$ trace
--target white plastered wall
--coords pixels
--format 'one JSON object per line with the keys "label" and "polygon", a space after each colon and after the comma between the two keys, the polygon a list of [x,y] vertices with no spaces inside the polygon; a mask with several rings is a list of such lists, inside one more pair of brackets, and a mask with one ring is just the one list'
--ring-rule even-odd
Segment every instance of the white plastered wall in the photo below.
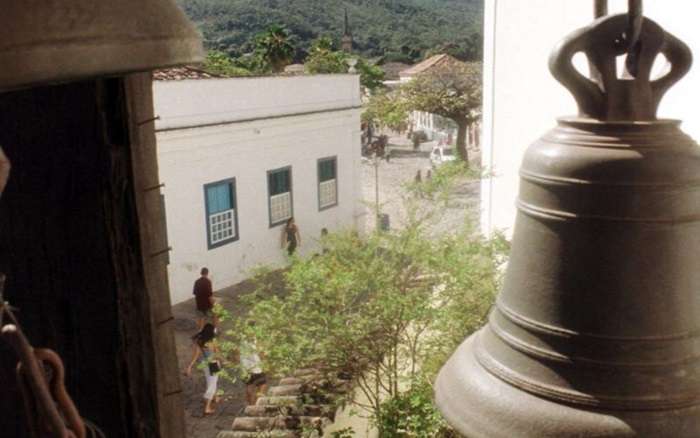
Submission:
{"label": "white plastered wall", "polygon": [[[301,254],[308,255],[318,250],[317,243],[322,227],[331,230],[354,227],[360,207],[358,203],[360,144],[359,84],[356,76],[315,77],[171,82],[155,83],[156,111],[160,118],[157,127],[159,167],[165,197],[169,242],[173,249],[170,255],[169,278],[173,304],[191,298],[192,284],[202,266],[209,267],[215,290],[230,286],[247,278],[254,267],[261,265],[282,266],[285,262],[285,252],[280,248],[282,226],[269,227],[267,171],[286,166],[292,166],[294,215],[302,236]],[[235,177],[240,240],[209,250],[207,245],[204,185]],[[317,159],[337,156],[338,206],[320,211],[318,205]],[[198,124],[212,125],[184,129],[166,130]]]}
{"label": "white plastered wall", "polygon": [[[486,0],[485,25],[483,152],[483,165],[492,171],[494,176],[483,181],[482,188],[482,229],[486,234],[498,229],[510,234],[515,218],[515,201],[518,189],[518,170],[526,147],[554,126],[556,117],[576,114],[576,106],[570,94],[552,78],[546,66],[550,51],[558,41],[576,29],[586,25],[593,20],[593,0]],[[686,42],[696,54],[700,54],[700,26],[696,20],[700,11],[700,2],[692,0],[645,0],[644,5],[646,15],[657,22],[668,31]],[[696,97],[700,96],[700,66],[696,66],[687,77],[668,92],[661,105],[659,117],[684,119],[683,129],[696,138],[700,138],[700,112],[696,108]],[[623,0],[611,0],[610,13],[625,12],[627,3]]]}

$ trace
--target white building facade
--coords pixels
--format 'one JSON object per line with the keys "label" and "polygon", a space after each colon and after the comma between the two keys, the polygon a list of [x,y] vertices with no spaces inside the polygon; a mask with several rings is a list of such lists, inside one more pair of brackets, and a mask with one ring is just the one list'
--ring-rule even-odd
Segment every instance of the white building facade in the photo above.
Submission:
{"label": "white building facade", "polygon": [[252,269],[259,265],[282,266],[288,259],[282,247],[282,232],[287,219],[293,216],[301,234],[300,255],[308,255],[318,251],[318,241],[323,227],[331,231],[355,227],[364,211],[359,201],[360,131],[360,87],[357,75],[321,75],[310,76],[191,80],[156,82],[154,86],[159,165],[166,207],[169,242],[171,247],[169,277],[172,303],[182,302],[192,297],[192,285],[202,267],[208,267],[216,290],[231,286],[249,277]]}
{"label": "white building facade", "polygon": [[[482,230],[487,234],[497,230],[512,231],[516,212],[515,205],[519,181],[518,172],[523,155],[527,147],[555,125],[557,117],[575,114],[577,110],[573,97],[548,72],[548,59],[550,52],[559,41],[573,31],[593,21],[593,0],[490,0],[485,3],[484,109],[483,113],[482,164],[494,174],[482,183]],[[646,0],[644,4],[644,14],[687,43],[696,54],[700,53],[700,29],[694,19],[700,11],[698,2],[675,0]],[[700,66],[695,66],[691,72],[667,93],[660,106],[659,117],[683,119],[683,129],[696,139],[700,139],[700,112],[695,109],[696,103],[694,97],[700,96]],[[610,0],[610,13],[626,12],[627,1]],[[576,65],[586,72],[585,59],[575,59]],[[664,63],[659,60],[656,71],[661,71]]]}

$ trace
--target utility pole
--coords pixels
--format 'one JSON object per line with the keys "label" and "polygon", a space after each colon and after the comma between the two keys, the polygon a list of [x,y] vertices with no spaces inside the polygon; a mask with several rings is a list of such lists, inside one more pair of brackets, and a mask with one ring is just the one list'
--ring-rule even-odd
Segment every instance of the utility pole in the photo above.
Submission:
{"label": "utility pole", "polygon": [[380,223],[381,217],[380,219],[379,194],[379,163],[380,161],[377,150],[374,153],[375,184],[375,221],[377,229],[379,229],[381,225]]}

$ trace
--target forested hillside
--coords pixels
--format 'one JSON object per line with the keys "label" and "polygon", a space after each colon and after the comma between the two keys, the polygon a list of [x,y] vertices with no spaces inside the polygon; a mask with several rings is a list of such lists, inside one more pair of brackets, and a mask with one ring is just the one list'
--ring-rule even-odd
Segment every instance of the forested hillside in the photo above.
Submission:
{"label": "forested hillside", "polygon": [[303,59],[312,41],[321,36],[329,36],[338,42],[342,34],[344,9],[348,10],[356,51],[367,57],[374,58],[384,57],[390,60],[416,61],[435,51],[445,51],[465,60],[481,58],[483,0],[177,0],[203,33],[207,47],[222,50],[235,57],[252,50],[254,37],[272,24],[280,24],[287,28],[294,37],[294,42],[298,49],[297,60]]}

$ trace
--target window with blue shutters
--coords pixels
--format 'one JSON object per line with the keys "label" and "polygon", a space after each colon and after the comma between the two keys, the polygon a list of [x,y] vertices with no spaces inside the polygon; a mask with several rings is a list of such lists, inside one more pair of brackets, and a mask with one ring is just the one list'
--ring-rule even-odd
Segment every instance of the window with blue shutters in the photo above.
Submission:
{"label": "window with blue shutters", "polygon": [[319,210],[321,210],[338,205],[338,193],[337,170],[337,157],[329,157],[318,160],[318,192]]}
{"label": "window with blue shutters", "polygon": [[234,241],[238,240],[238,229],[235,178],[204,185],[207,226],[207,234],[208,248],[212,249]]}
{"label": "window with blue shutters", "polygon": [[268,190],[270,227],[275,226],[283,223],[293,216],[292,179],[291,166],[268,171]]}

